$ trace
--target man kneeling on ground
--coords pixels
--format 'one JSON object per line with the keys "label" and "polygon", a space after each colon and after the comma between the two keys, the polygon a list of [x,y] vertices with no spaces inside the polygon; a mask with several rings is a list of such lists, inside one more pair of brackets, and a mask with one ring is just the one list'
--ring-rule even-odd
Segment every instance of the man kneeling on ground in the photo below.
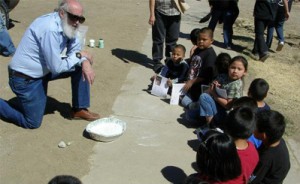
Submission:
{"label": "man kneeling on ground", "polygon": [[[90,105],[90,85],[93,83],[95,76],[94,70],[92,68],[93,59],[91,54],[86,51],[81,51],[81,44],[79,40],[76,36],[79,26],[86,20],[83,16],[83,6],[76,0],[61,0],[57,11],[37,18],[29,27],[26,31],[8,67],[9,73],[9,84],[12,90],[16,95],[20,106],[17,110],[11,106],[4,100],[0,98],[0,117],[19,126],[32,129],[40,127],[45,110],[47,98],[47,87],[49,81],[61,78],[71,77],[72,95],[72,105],[71,118],[84,119],[90,121],[101,118],[99,114],[93,113],[87,110]],[[61,58],[61,54],[66,47],[67,50],[65,58]]]}

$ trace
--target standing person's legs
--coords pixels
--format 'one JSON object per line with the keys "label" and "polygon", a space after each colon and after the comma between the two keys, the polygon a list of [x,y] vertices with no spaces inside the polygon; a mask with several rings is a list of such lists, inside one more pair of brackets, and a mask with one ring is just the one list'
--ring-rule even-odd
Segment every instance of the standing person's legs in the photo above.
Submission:
{"label": "standing person's legs", "polygon": [[214,31],[216,26],[220,19],[223,19],[223,12],[221,11],[216,10],[212,10],[211,13],[211,18],[209,23],[208,26],[212,31]]}
{"label": "standing person's legs", "polygon": [[9,56],[14,54],[15,50],[16,50],[14,45],[8,32],[2,18],[1,19],[1,15],[0,18],[0,54],[4,55],[5,56]]}
{"label": "standing person's legs", "polygon": [[274,27],[275,22],[273,22],[269,24],[267,28],[267,34],[266,43],[268,47],[268,48],[272,48],[271,47],[273,39]]}
{"label": "standing person's legs", "polygon": [[18,110],[10,106],[8,103],[1,99],[0,102],[0,117],[1,117],[22,127],[32,129],[40,127],[43,117],[45,109],[47,97],[46,92],[47,83],[41,79],[26,79],[22,77],[14,76],[10,70],[9,83],[12,90],[16,95],[18,100]]}
{"label": "standing person's legs", "polygon": [[276,49],[276,51],[281,51],[284,45],[284,29],[285,15],[284,11],[280,11],[279,9],[277,14],[275,28],[277,34],[278,40],[278,45]]}
{"label": "standing person's legs", "polygon": [[153,26],[152,27],[152,39],[153,43],[152,48],[152,58],[155,63],[159,63],[162,60],[163,56],[163,49],[165,37],[166,31],[165,25],[163,20],[164,16],[165,15],[160,14],[159,12],[155,11],[155,22]]}
{"label": "standing person's legs", "polygon": [[235,19],[233,15],[233,12],[231,11],[226,11],[223,16],[223,35],[225,48],[230,49],[231,49],[232,43],[233,27],[234,19]]}
{"label": "standing person's legs", "polygon": [[178,40],[180,31],[180,27],[181,15],[176,15],[178,16],[171,16],[165,17],[164,21],[166,26],[166,36],[165,43],[166,41],[165,55],[166,57],[170,57],[171,56],[170,54],[175,46]]}
{"label": "standing person's legs", "polygon": [[259,59],[262,61],[264,61],[269,57],[268,48],[264,38],[264,31],[269,22],[270,21],[264,20],[262,20],[255,18],[255,40],[254,47],[252,52],[255,54],[259,53]]}

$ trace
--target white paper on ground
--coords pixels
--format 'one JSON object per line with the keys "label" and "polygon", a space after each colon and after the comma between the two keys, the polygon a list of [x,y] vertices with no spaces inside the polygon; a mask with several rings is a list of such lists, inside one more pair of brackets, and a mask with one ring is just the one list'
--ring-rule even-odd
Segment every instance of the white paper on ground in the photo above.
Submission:
{"label": "white paper on ground", "polygon": [[179,103],[179,99],[180,95],[183,95],[184,94],[182,89],[185,84],[186,83],[181,83],[179,84],[173,84],[172,86],[172,90],[170,102],[171,105],[178,105]]}
{"label": "white paper on ground", "polygon": [[156,77],[153,83],[151,93],[153,95],[166,98],[167,96],[167,94],[169,87],[167,84],[167,81],[168,79],[164,77],[160,76],[156,76]]}

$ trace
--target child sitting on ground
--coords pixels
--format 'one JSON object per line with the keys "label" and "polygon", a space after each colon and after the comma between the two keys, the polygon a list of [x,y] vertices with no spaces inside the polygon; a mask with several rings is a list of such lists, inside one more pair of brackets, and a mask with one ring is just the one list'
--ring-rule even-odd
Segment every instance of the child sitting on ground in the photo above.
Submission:
{"label": "child sitting on ground", "polygon": [[231,56],[227,53],[221,53],[217,56],[215,64],[216,73],[217,75],[222,74],[227,74],[228,72],[229,63],[231,59]]}
{"label": "child sitting on ground", "polygon": [[[233,105],[233,109],[235,109],[241,107],[246,107],[250,108],[256,115],[258,109],[257,105],[257,101],[252,98],[253,97],[244,96],[234,101]],[[249,141],[257,148],[259,148],[262,143],[262,141],[254,137],[254,136],[253,132],[252,134],[248,140]]]}
{"label": "child sitting on ground", "polygon": [[229,113],[224,125],[225,133],[228,133],[234,140],[237,150],[239,156],[241,161],[242,169],[242,174],[236,179],[237,183],[247,183],[256,166],[258,162],[259,158],[258,154],[253,144],[247,140],[251,136],[254,131],[255,125],[255,114],[250,108],[244,107],[240,107],[233,110]]}
{"label": "child sitting on ground", "polygon": [[211,29],[205,27],[200,30],[198,35],[197,48],[194,53],[191,59],[190,67],[187,76],[187,80],[184,85],[183,90],[186,94],[182,100],[181,103],[184,107],[188,107],[189,104],[194,101],[194,102],[198,101],[199,97],[201,93],[201,84],[209,84],[215,77],[214,71],[215,71],[214,67],[215,67],[216,54],[212,46],[213,40],[213,33]]}
{"label": "child sitting on ground", "polygon": [[[263,100],[266,98],[269,88],[269,84],[264,79],[260,78],[255,78],[251,83],[248,90],[248,96],[252,98],[256,101],[257,105],[257,112],[259,112],[265,110],[270,110],[270,109],[269,105]],[[257,148],[261,147],[262,141],[258,139],[252,134],[248,141],[252,142],[255,146]]]}
{"label": "child sitting on ground", "polygon": [[[216,75],[223,74],[227,74],[228,72],[228,68],[231,57],[228,53],[220,53],[217,57],[215,63],[215,73]],[[198,102],[194,102],[190,104],[189,105],[185,112],[185,118],[191,123],[193,123],[198,124],[199,120],[200,122],[201,120],[199,112],[199,104]],[[203,120],[203,117],[202,118]]]}
{"label": "child sitting on ground", "polygon": [[268,96],[267,95],[269,88],[269,84],[264,79],[260,78],[255,78],[251,83],[248,90],[248,96],[251,97],[256,100],[258,108],[258,111],[266,110],[270,110],[270,109],[269,105],[265,102],[264,103],[264,99]]}
{"label": "child sitting on ground", "polygon": [[[225,118],[227,114],[226,110],[228,110],[232,107],[232,103],[234,99],[239,98],[242,96],[243,87],[243,83],[242,78],[247,72],[248,63],[246,59],[242,56],[236,56],[230,61],[228,70],[228,74],[220,74],[216,79],[211,85],[207,93],[202,93],[199,100],[200,106],[200,116],[205,117],[207,124],[210,124],[214,117],[214,124],[218,126],[217,124],[220,120]],[[218,87],[226,90],[227,97],[221,96],[220,97],[216,91]]]}
{"label": "child sitting on ground", "polygon": [[201,28],[196,28],[192,30],[190,34],[190,39],[193,45],[190,51],[190,59],[194,53],[195,49],[197,49],[197,42],[200,29]]}
{"label": "child sitting on ground", "polygon": [[[186,74],[188,70],[188,65],[184,59],[185,55],[186,49],[183,45],[179,44],[175,46],[172,51],[171,58],[167,58],[165,61],[165,65],[164,65],[159,73],[159,75],[164,76],[162,77],[168,78],[167,85],[171,88],[173,83],[183,83],[186,79]],[[153,82],[156,76],[155,74],[152,78],[151,76],[151,81]],[[151,86],[153,85],[149,86],[149,87],[153,87]],[[152,88],[148,89],[150,90]]]}
{"label": "child sitting on ground", "polygon": [[201,144],[200,144],[197,152],[196,161],[199,170],[198,173],[190,175],[185,181],[184,184],[199,183],[220,184],[239,183],[234,181],[241,175],[242,169],[241,161],[239,158],[235,144],[233,139],[228,135],[224,133],[214,130],[210,130],[203,135]]}
{"label": "child sitting on ground", "polygon": [[268,111],[264,111],[258,112],[257,116],[256,129],[254,132],[255,137],[262,140],[263,144],[258,150],[259,154],[259,163],[255,169],[250,181],[251,184],[264,183],[282,183],[288,172],[290,168],[290,164],[289,153],[285,142],[282,137],[285,131],[285,123],[284,116],[276,111],[270,110]]}

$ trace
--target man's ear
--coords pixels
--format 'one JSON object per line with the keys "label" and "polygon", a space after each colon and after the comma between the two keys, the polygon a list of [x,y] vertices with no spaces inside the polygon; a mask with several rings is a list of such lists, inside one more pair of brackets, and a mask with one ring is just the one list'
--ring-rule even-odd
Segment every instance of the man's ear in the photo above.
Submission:
{"label": "man's ear", "polygon": [[64,10],[60,9],[59,10],[58,12],[60,17],[63,18],[64,18],[65,14]]}

